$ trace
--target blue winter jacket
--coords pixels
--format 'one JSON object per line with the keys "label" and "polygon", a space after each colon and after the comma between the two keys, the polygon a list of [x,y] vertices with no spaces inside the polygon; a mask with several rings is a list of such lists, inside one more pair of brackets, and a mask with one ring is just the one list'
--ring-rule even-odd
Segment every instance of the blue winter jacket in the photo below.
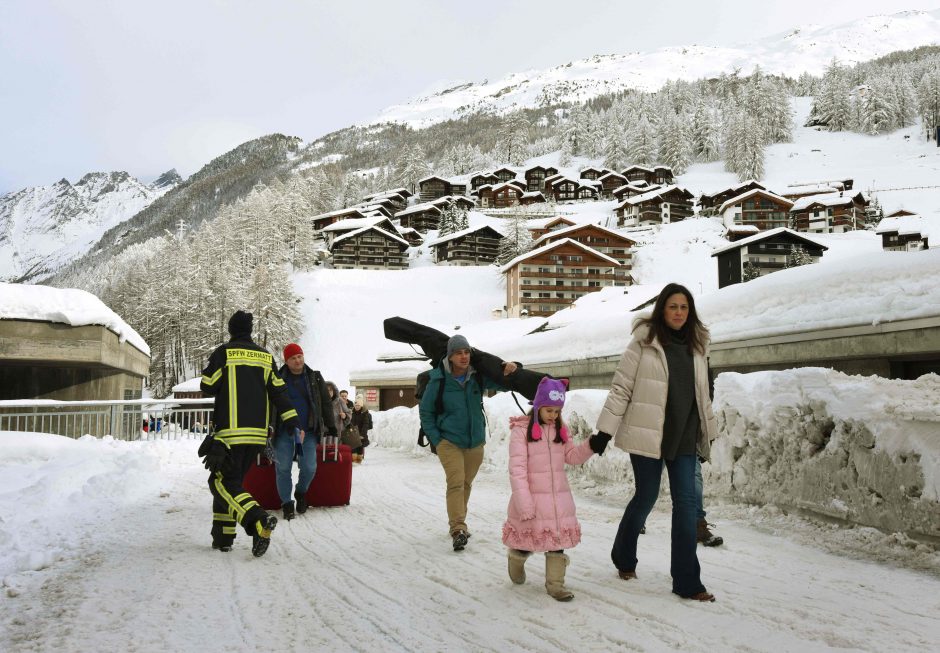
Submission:
{"label": "blue winter jacket", "polygon": [[[474,448],[485,443],[485,419],[482,406],[480,385],[476,377],[478,373],[470,366],[463,384],[456,380],[444,361],[439,366],[431,371],[429,381],[422,397],[419,409],[421,425],[429,440],[436,447],[443,438],[462,449]],[[481,375],[485,390],[506,391],[504,387]],[[445,383],[442,399],[443,411],[438,415],[436,407],[438,392],[441,383]]]}

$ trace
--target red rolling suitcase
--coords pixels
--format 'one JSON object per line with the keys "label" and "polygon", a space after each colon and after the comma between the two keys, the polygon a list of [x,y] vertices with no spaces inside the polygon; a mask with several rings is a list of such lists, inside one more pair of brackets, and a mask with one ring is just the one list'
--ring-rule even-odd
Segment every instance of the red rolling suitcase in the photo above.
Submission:
{"label": "red rolling suitcase", "polygon": [[352,473],[352,455],[350,446],[339,443],[339,438],[325,437],[316,447],[317,463],[316,473],[306,494],[307,503],[311,506],[341,506],[350,504]]}
{"label": "red rolling suitcase", "polygon": [[244,477],[243,487],[265,510],[276,510],[281,508],[281,503],[276,484],[275,464],[264,456],[259,454]]}

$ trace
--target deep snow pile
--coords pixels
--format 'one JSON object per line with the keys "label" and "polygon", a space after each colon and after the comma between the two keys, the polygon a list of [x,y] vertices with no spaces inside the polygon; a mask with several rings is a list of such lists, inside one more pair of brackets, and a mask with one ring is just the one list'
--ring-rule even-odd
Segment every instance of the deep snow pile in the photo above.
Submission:
{"label": "deep snow pile", "polygon": [[715,381],[715,407],[720,435],[712,448],[712,464],[706,467],[706,481],[712,492],[754,503],[801,507],[857,523],[876,526],[884,530],[940,536],[940,376],[928,374],[913,381],[854,376],[823,368],[803,368],[795,370],[720,374]]}

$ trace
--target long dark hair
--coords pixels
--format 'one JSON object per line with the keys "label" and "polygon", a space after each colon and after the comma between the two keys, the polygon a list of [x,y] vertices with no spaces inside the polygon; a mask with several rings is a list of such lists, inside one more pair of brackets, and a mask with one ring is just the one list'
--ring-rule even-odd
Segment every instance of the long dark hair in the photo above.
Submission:
{"label": "long dark hair", "polygon": [[689,305],[689,312],[687,320],[679,332],[683,337],[689,348],[689,352],[693,354],[696,352],[704,354],[709,332],[698,316],[693,296],[687,288],[677,283],[670,283],[664,287],[658,297],[651,316],[643,319],[641,323],[649,326],[649,334],[646,339],[646,343],[650,344],[654,337],[662,344],[669,342],[669,334],[670,328],[665,324],[664,313],[665,305],[669,297],[675,294],[681,294],[685,296]]}
{"label": "long dark hair", "polygon": [[331,381],[327,381],[326,386],[328,390],[332,390],[332,395],[331,400],[335,400],[340,398],[338,389],[335,383]]}

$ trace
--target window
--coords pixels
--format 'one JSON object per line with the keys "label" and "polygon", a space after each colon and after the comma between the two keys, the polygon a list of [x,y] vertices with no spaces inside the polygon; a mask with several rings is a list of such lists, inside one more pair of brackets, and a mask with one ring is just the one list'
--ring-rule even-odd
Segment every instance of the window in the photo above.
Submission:
{"label": "window", "polygon": [[599,268],[588,268],[588,274],[600,274],[600,272],[601,272]]}
{"label": "window", "polygon": [[539,292],[538,295],[539,298],[549,298],[551,297],[551,293],[549,292]]}
{"label": "window", "polygon": [[531,292],[523,292],[522,295],[522,297],[527,298],[531,298],[532,295]]}
{"label": "window", "polygon": [[582,256],[578,255],[570,255],[567,259],[571,262],[581,262],[582,260]]}
{"label": "window", "polygon": [[600,281],[590,280],[588,282],[588,287],[600,287]]}

